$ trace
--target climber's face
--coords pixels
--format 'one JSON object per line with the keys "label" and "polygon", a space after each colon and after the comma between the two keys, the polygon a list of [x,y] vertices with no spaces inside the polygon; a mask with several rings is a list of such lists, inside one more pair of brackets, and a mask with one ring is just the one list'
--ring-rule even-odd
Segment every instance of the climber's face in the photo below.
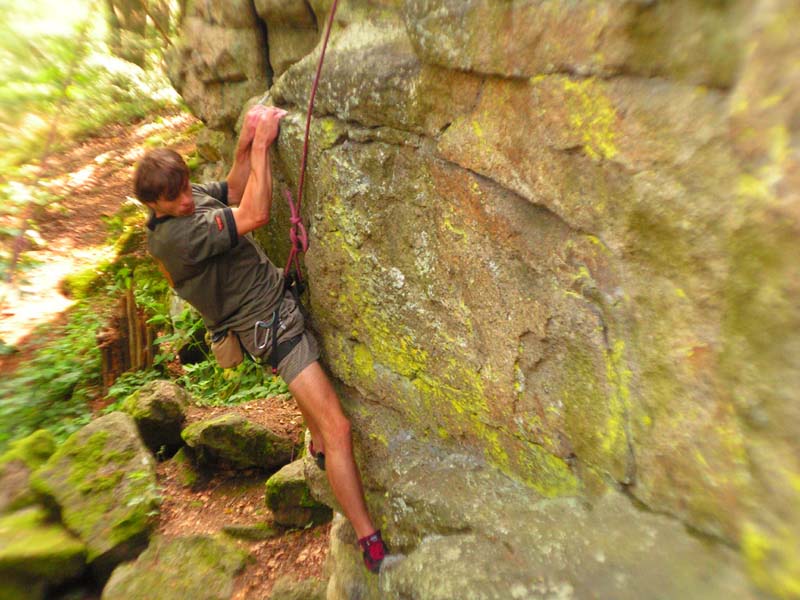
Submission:
{"label": "climber's face", "polygon": [[176,198],[171,199],[161,196],[152,206],[155,212],[156,217],[168,216],[175,217],[188,216],[194,213],[195,209],[195,205],[190,184],[188,180],[184,188]]}

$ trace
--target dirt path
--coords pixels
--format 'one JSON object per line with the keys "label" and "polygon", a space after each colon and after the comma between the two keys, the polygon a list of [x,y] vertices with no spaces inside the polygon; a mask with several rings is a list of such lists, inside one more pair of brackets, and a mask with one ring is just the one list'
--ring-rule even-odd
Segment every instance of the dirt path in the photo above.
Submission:
{"label": "dirt path", "polygon": [[[0,376],[8,375],[48,340],[48,333],[37,326],[60,323],[73,302],[62,293],[61,282],[66,275],[83,270],[111,256],[107,227],[102,218],[112,216],[131,193],[130,186],[134,163],[144,153],[146,140],[153,137],[176,141],[169,146],[185,156],[195,150],[192,136],[186,133],[197,121],[188,114],[170,114],[151,118],[132,126],[108,126],[96,136],[52,157],[48,165],[48,176],[53,177],[52,191],[64,199],[42,212],[38,222],[41,245],[25,248],[27,257],[36,261],[38,266],[21,274],[14,289],[4,282],[0,286],[0,339],[18,348],[15,354],[0,357]],[[157,533],[167,536],[219,533],[225,526],[263,523],[271,520],[264,498],[265,473],[219,473],[190,487],[183,485],[175,463],[168,461],[159,464],[157,474],[164,499]],[[295,579],[321,576],[327,555],[329,525],[301,531],[287,532],[265,541],[241,542],[250,552],[253,558],[237,581],[234,600],[267,598],[277,577],[287,575]],[[268,398],[254,401],[231,408],[192,408],[188,420],[195,421],[228,411],[238,412],[280,434],[299,439],[304,429],[301,416],[291,398]]]}
{"label": "dirt path", "polygon": [[[197,121],[191,115],[178,113],[149,119],[132,126],[110,125],[95,136],[49,158],[44,176],[51,180],[50,191],[63,200],[45,207],[37,219],[39,244],[27,243],[25,250],[26,258],[38,264],[34,268],[16,272],[16,285],[12,286],[5,281],[0,282],[0,340],[20,351],[10,356],[0,356],[0,374],[7,373],[28,356],[42,342],[30,336],[38,326],[55,321],[73,302],[62,293],[60,283],[66,275],[83,270],[111,256],[112,249],[106,242],[108,231],[102,219],[113,215],[131,193],[131,176],[136,159],[144,152],[143,143],[152,136],[177,138]],[[185,155],[193,150],[194,144],[189,138],[174,146],[177,151]]]}

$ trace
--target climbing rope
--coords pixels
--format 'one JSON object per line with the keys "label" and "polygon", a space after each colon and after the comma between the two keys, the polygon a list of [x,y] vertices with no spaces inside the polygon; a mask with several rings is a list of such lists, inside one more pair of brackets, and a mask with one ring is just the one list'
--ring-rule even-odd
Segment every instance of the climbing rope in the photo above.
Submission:
{"label": "climbing rope", "polygon": [[298,287],[302,284],[302,275],[299,262],[299,256],[301,252],[306,252],[308,247],[308,235],[301,216],[301,205],[309,145],[309,136],[314,102],[319,82],[327,46],[337,6],[339,0],[333,0],[314,80],[311,90],[307,112],[302,156],[298,181],[298,186],[296,202],[289,189],[285,189],[284,193],[290,209],[290,221],[291,225],[289,234],[291,243],[291,250],[284,271],[284,276],[288,277],[292,267],[294,264]]}

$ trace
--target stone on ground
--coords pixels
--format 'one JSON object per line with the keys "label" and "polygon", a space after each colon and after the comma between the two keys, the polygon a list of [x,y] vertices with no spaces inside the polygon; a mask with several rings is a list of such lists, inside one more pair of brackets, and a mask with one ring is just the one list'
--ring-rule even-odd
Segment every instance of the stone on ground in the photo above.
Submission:
{"label": "stone on ground", "polygon": [[115,411],[94,421],[71,436],[31,478],[32,487],[60,509],[63,523],[86,543],[89,563],[98,576],[105,577],[120,562],[132,559],[146,546],[160,502],[156,481],[153,458],[140,439],[135,423],[129,415]]}
{"label": "stone on ground", "polygon": [[35,496],[30,489],[29,481],[31,473],[45,462],[55,451],[56,443],[52,434],[47,430],[39,430],[26,437],[12,442],[9,448],[0,458],[0,513],[15,510],[31,504],[35,501]]}
{"label": "stone on ground", "polygon": [[234,413],[228,413],[221,416],[192,424],[182,431],[182,436],[186,443],[192,450],[201,465],[221,464],[238,469],[259,468],[268,470],[277,468],[290,462],[294,452],[294,446],[291,440],[279,436],[261,425],[251,422],[242,416]]}
{"label": "stone on ground", "polygon": [[276,523],[284,526],[301,528],[308,525],[324,523],[331,519],[332,511],[330,507],[315,500],[311,494],[304,473],[304,461],[300,459],[285,466],[271,477],[266,483],[266,503],[272,512]]}
{"label": "stone on ground", "polygon": [[0,518],[0,579],[6,587],[0,586],[0,598],[27,598],[36,597],[38,588],[55,585],[79,576],[86,567],[86,545],[73,536],[59,524],[50,521],[45,510],[40,507],[29,507]]}
{"label": "stone on ground", "polygon": [[158,455],[172,456],[183,444],[181,430],[186,417],[186,407],[190,401],[190,396],[183,388],[169,381],[158,380],[150,382],[128,397],[123,404],[122,410],[133,417],[144,442],[152,452]]}
{"label": "stone on ground", "polygon": [[199,474],[193,461],[186,451],[186,447],[179,450],[171,459],[176,468],[178,481],[184,488],[191,488],[198,482]]}
{"label": "stone on ground", "polygon": [[269,600],[325,600],[326,594],[327,582],[314,578],[297,581],[285,576],[278,579],[274,585]]}
{"label": "stone on ground", "polygon": [[280,535],[280,531],[273,527],[271,523],[259,523],[252,525],[226,525],[222,527],[222,532],[232,538],[250,541],[261,541],[275,537]]}
{"label": "stone on ground", "polygon": [[172,539],[156,538],[136,561],[119,566],[113,573],[102,593],[102,600],[174,600],[180,598],[195,600],[229,600],[233,591],[234,577],[245,565],[247,554],[232,544],[208,536],[192,536]]}

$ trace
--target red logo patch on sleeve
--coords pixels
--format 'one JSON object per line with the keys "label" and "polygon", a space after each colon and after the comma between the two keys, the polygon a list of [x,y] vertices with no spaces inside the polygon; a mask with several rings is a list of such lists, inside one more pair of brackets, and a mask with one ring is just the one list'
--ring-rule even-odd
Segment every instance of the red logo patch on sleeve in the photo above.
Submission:
{"label": "red logo patch on sleeve", "polygon": [[224,226],[222,218],[220,215],[216,215],[215,218],[219,232],[220,231],[224,230]]}

